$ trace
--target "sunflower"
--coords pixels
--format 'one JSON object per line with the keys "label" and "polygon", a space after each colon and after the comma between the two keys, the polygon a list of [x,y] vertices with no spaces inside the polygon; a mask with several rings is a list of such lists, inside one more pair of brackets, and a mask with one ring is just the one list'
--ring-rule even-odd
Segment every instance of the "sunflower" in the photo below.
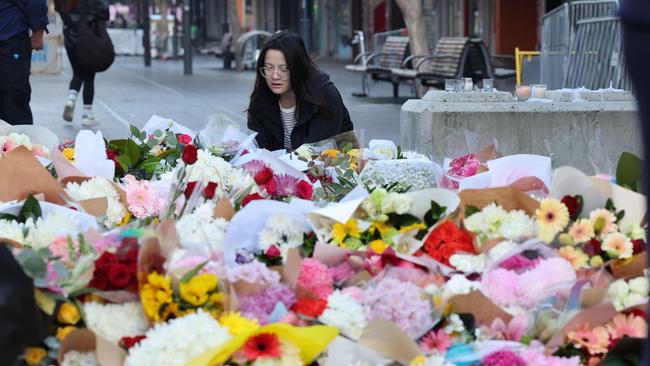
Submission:
{"label": "sunflower", "polygon": [[539,230],[539,238],[546,243],[552,242],[556,235],[564,229],[569,224],[569,215],[568,208],[558,200],[553,198],[547,198],[541,201],[540,206],[535,213]]}

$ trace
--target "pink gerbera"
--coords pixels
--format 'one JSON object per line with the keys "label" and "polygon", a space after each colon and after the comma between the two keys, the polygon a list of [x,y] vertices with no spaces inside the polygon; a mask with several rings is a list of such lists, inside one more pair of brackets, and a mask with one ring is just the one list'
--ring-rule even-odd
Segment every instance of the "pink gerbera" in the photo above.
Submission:
{"label": "pink gerbera", "polygon": [[7,153],[11,151],[16,148],[16,145],[10,139],[2,144],[2,153]]}
{"label": "pink gerbera", "polygon": [[591,330],[589,324],[585,324],[581,327],[577,325],[575,331],[569,332],[567,336],[568,340],[575,344],[575,348],[585,348],[591,355],[600,354],[607,352],[609,343],[609,335],[607,331],[604,327],[597,327]]}
{"label": "pink gerbera", "polygon": [[452,344],[450,337],[446,333],[442,328],[437,331],[436,330],[432,330],[422,338],[419,345],[421,350],[426,353],[436,351],[440,353],[445,353]]}
{"label": "pink gerbera", "polygon": [[643,338],[647,336],[647,322],[641,317],[634,314],[617,314],[606,327],[606,328],[612,339],[617,339],[625,337],[625,336],[633,338]]}
{"label": "pink gerbera", "polygon": [[128,209],[135,217],[140,219],[154,216],[159,214],[164,205],[164,200],[157,195],[148,181],[137,181],[134,177],[129,175],[124,178],[126,185],[125,187]]}

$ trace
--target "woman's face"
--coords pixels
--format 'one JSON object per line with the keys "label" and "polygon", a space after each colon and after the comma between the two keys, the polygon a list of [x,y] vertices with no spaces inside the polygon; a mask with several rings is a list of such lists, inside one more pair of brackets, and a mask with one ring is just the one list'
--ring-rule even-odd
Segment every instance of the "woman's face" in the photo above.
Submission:
{"label": "woman's face", "polygon": [[289,69],[284,54],[278,50],[271,49],[266,51],[264,65],[262,73],[270,90],[277,95],[281,95],[290,91],[291,91],[291,86]]}

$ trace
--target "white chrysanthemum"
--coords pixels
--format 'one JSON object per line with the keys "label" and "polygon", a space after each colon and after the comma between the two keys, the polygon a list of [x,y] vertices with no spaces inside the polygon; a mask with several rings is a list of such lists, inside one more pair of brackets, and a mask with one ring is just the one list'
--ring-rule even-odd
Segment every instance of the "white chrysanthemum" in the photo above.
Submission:
{"label": "white chrysanthemum", "polygon": [[510,240],[519,240],[521,239],[535,236],[536,232],[536,228],[535,221],[522,210],[515,210],[509,212],[506,219],[499,228],[498,233],[499,236]]}
{"label": "white chrysanthemum", "polygon": [[414,205],[414,203],[410,197],[403,194],[395,193],[388,193],[383,199],[381,203],[381,210],[383,214],[396,213],[401,215],[406,213],[412,209]]}
{"label": "white chrysanthemum", "polygon": [[449,261],[452,266],[458,270],[464,273],[480,273],[484,269],[485,265],[486,258],[484,254],[477,255],[467,254],[455,254],[450,257]]}
{"label": "white chrysanthemum", "polygon": [[280,358],[265,357],[261,357],[255,360],[252,364],[252,366],[303,366],[300,349],[295,346],[289,342],[281,342],[280,346],[281,356]]}
{"label": "white chrysanthemum", "polygon": [[405,159],[414,160],[424,160],[431,161],[427,156],[420,153],[416,151],[404,151],[403,153],[402,151],[402,155]]}
{"label": "white chrysanthemum", "polygon": [[648,281],[648,278],[644,276],[640,277],[638,277],[631,279],[628,283],[630,291],[639,294],[643,296],[647,296],[650,291],[650,285]]}
{"label": "white chrysanthemum", "polygon": [[62,213],[55,212],[47,215],[43,218],[40,218],[30,226],[28,235],[32,245],[35,249],[39,249],[47,247],[60,235],[69,235],[74,236],[79,233],[79,228],[73,217]]}
{"label": "white chrysanthemum", "polygon": [[193,359],[201,355],[209,349],[213,349],[227,342],[231,337],[227,328],[222,326],[209,314],[199,310],[197,313],[174,319],[166,323],[158,323],[146,333],[146,338],[130,350],[124,366],[184,366]]}
{"label": "white chrysanthemum", "polygon": [[358,340],[368,322],[365,316],[363,306],[356,301],[348,294],[344,293],[339,290],[335,290],[327,299],[328,306],[318,319],[323,323],[339,329],[341,333],[354,340]]}
{"label": "white chrysanthemum", "polygon": [[214,218],[214,211],[215,203],[212,201],[207,201],[195,209],[192,213],[183,215],[176,223],[176,227],[180,237],[183,241],[208,244],[212,253],[221,252],[225,235],[229,222],[221,218]]}
{"label": "white chrysanthemum", "polygon": [[503,258],[515,249],[518,245],[517,243],[510,241],[505,240],[499,243],[488,251],[488,259],[493,262],[497,262]]}
{"label": "white chrysanthemum", "polygon": [[269,217],[267,221],[266,226],[279,233],[284,233],[291,229],[293,222],[290,217],[284,214],[274,214]]}
{"label": "white chrysanthemum", "polygon": [[302,246],[305,232],[300,222],[284,214],[273,214],[267,221],[264,227],[258,234],[258,241],[259,249],[265,252],[270,247],[274,245],[278,247],[284,259],[289,249]]}
{"label": "white chrysanthemum", "polygon": [[449,281],[443,286],[442,296],[444,299],[448,299],[456,295],[468,294],[474,290],[479,289],[479,283],[468,280],[464,275],[456,274],[451,277]]}
{"label": "white chrysanthemum", "polygon": [[12,240],[23,245],[27,245],[26,240],[24,233],[24,225],[14,221],[4,220],[0,220],[0,237],[6,239]]}
{"label": "white chrysanthemum", "polygon": [[187,181],[194,181],[201,182],[205,185],[210,182],[214,182],[218,183],[218,191],[228,190],[231,185],[230,178],[233,176],[235,168],[223,159],[213,155],[207,151],[203,150],[198,150],[197,157],[197,161],[192,165],[187,167],[188,175]]}
{"label": "white chrysanthemum", "polygon": [[127,213],[126,208],[120,200],[119,194],[111,182],[104,178],[96,177],[80,184],[73,182],[69,183],[65,189],[66,193],[73,199],[77,201],[85,200],[104,197],[107,199],[107,222],[104,223],[108,226],[113,226],[119,224]]}
{"label": "white chrysanthemum", "polygon": [[73,350],[65,353],[61,366],[100,366],[96,356],[96,352],[80,352]]}
{"label": "white chrysanthemum", "polygon": [[489,240],[500,238],[504,238],[510,240],[520,240],[526,238],[535,236],[536,232],[536,228],[535,221],[524,212],[520,210],[506,211],[500,206],[492,202],[479,212],[465,218],[464,223],[465,228],[477,235],[479,243]]}
{"label": "white chrysanthemum", "polygon": [[150,327],[147,319],[143,312],[139,302],[129,302],[121,304],[103,304],[96,302],[89,302],[84,305],[84,309],[86,325],[89,329],[116,345],[123,337],[132,337],[144,335]]}
{"label": "white chrysanthemum", "polygon": [[260,249],[266,251],[270,246],[274,245],[278,245],[282,240],[282,235],[274,230],[265,229],[260,232],[259,237],[259,241]]}

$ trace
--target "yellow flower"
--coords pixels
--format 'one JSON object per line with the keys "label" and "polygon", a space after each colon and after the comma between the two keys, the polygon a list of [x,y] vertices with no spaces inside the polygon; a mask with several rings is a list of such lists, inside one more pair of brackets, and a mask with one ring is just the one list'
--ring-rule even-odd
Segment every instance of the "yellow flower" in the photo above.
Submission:
{"label": "yellow flower", "polygon": [[378,254],[382,254],[389,246],[385,241],[381,240],[374,240],[369,243],[369,246],[373,251],[374,252]]}
{"label": "yellow flower", "polygon": [[391,229],[392,229],[392,226],[388,225],[385,221],[375,221],[370,224],[369,230],[370,234],[374,234],[377,229],[382,237]]}
{"label": "yellow flower", "polygon": [[257,320],[248,318],[241,316],[240,312],[229,312],[222,315],[218,320],[221,325],[228,328],[231,335],[236,336],[240,334],[249,332],[258,329],[260,326]]}
{"label": "yellow flower", "polygon": [[419,231],[427,228],[425,224],[423,223],[416,223],[411,225],[402,227],[399,231],[399,233],[406,233],[413,230]]}
{"label": "yellow flower", "polygon": [[[165,320],[166,318],[173,310],[170,306],[172,302],[173,291],[171,287],[171,276],[163,276],[155,272],[153,272],[147,276],[147,282],[143,287],[140,293],[141,300],[146,315],[155,321]],[[161,307],[165,306],[165,310],[161,315]]]}
{"label": "yellow flower", "polygon": [[129,212],[128,211],[122,219],[118,226],[123,226],[127,225],[130,221],[131,217],[131,213]]}
{"label": "yellow flower", "polygon": [[69,161],[74,161],[74,148],[64,148],[62,152],[63,156]]}
{"label": "yellow flower", "polygon": [[572,238],[575,243],[582,243],[586,242],[590,240],[594,237],[595,233],[593,223],[588,219],[580,219],[571,226],[568,233]]}
{"label": "yellow flower", "polygon": [[345,240],[348,236],[352,237],[359,238],[361,233],[360,233],[357,221],[353,218],[350,218],[345,225],[337,222],[333,225],[333,238],[335,242],[342,246]]}
{"label": "yellow flower", "polygon": [[183,300],[194,306],[200,306],[204,304],[208,301],[210,293],[217,287],[218,281],[217,276],[207,273],[195,276],[187,282],[180,284],[180,295]]}
{"label": "yellow flower", "polygon": [[577,270],[586,266],[588,262],[589,258],[581,249],[577,249],[571,246],[564,246],[557,252],[560,256],[568,261],[572,264],[573,268]]}
{"label": "yellow flower", "polygon": [[422,356],[424,355],[419,355],[411,361],[410,366],[425,366],[427,361],[426,357]]}
{"label": "yellow flower", "polygon": [[553,198],[547,198],[541,201],[540,206],[535,213],[539,230],[539,238],[546,243],[552,242],[556,235],[564,229],[569,224],[569,215],[568,208],[558,200]]}
{"label": "yellow flower", "polygon": [[24,357],[26,363],[30,366],[34,366],[40,364],[43,359],[47,354],[46,349],[39,347],[27,347]]}
{"label": "yellow flower", "polygon": [[361,155],[361,150],[359,149],[352,149],[347,152],[348,157],[349,156],[355,159],[359,159]]}
{"label": "yellow flower", "polygon": [[58,312],[57,319],[59,323],[64,324],[70,325],[74,325],[79,321],[81,317],[79,312],[76,306],[70,303],[65,302],[61,305]]}
{"label": "yellow flower", "polygon": [[324,151],[322,154],[326,156],[331,158],[335,158],[338,156],[339,152],[338,150],[334,149],[331,149]]}
{"label": "yellow flower", "polygon": [[60,327],[57,329],[56,338],[61,342],[73,331],[77,329],[75,326],[67,326],[63,327]]}
{"label": "yellow flower", "polygon": [[601,266],[604,262],[603,258],[599,255],[596,255],[590,259],[590,266],[592,267],[596,267]]}

